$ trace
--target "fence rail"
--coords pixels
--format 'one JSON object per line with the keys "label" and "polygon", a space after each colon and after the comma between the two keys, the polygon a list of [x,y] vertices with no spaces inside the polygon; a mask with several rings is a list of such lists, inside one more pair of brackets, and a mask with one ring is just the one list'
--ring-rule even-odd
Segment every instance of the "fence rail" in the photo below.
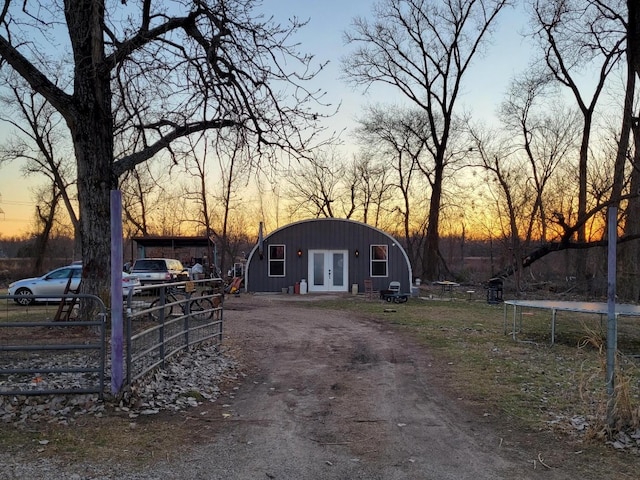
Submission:
{"label": "fence rail", "polygon": [[[100,298],[93,295],[83,294],[62,295],[66,299],[80,299],[96,303],[98,312],[97,319],[90,321],[0,321],[0,395],[29,395],[97,393],[102,400],[106,365],[106,309]],[[7,295],[0,295],[0,301],[11,302],[18,297]],[[42,316],[35,307],[28,316],[37,315]]]}
{"label": "fence rail", "polygon": [[[0,395],[32,395],[97,393],[101,399],[109,381],[110,355],[107,344],[108,322],[106,308],[98,296],[84,294],[68,294],[60,296],[66,299],[86,299],[97,302],[99,313],[96,320],[52,321],[57,304],[46,303],[23,306],[14,304],[15,296],[0,295]],[[164,367],[167,360],[178,353],[205,342],[218,346],[222,342],[223,322],[223,282],[217,278],[196,281],[166,284],[143,287],[137,295],[129,295],[125,302],[125,326],[124,353],[126,362],[125,383],[130,384],[158,367]],[[181,295],[170,293],[177,290],[182,291]]]}
{"label": "fence rail", "polygon": [[[126,350],[127,354],[126,383],[130,384],[157,367],[163,367],[168,359],[180,352],[198,344],[206,342],[219,346],[222,341],[223,325],[223,285],[221,279],[207,279],[190,282],[182,282],[144,287],[140,295],[145,296],[145,289],[156,292],[159,296],[150,302],[143,302],[140,308],[135,309],[135,304],[129,303],[127,318],[127,339]],[[146,325],[153,322],[141,330],[139,325]],[[185,289],[178,293],[177,289]]]}

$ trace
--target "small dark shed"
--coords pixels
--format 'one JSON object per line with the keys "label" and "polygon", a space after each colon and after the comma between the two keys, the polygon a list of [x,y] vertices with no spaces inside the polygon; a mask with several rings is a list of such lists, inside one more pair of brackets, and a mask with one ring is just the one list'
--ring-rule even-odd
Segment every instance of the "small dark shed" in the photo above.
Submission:
{"label": "small dark shed", "polygon": [[359,292],[364,292],[364,279],[371,279],[374,291],[387,289],[391,281],[400,281],[402,292],[410,293],[412,273],[408,256],[400,244],[391,235],[364,223],[343,219],[325,218],[296,222],[276,230],[257,243],[248,256],[245,278],[245,289],[250,292],[280,292],[299,283],[306,283],[308,292],[349,292],[357,283]]}

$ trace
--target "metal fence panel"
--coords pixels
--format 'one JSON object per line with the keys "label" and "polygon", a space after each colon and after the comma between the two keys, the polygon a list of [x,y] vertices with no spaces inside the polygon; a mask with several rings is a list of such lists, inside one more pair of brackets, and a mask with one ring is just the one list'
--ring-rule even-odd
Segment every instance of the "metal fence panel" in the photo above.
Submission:
{"label": "metal fence panel", "polygon": [[102,400],[106,365],[106,308],[98,296],[84,294],[64,295],[64,298],[75,298],[96,303],[99,312],[96,319],[85,321],[76,319],[72,321],[52,321],[45,316],[52,311],[35,306],[27,308],[18,305],[23,311],[14,315],[23,318],[35,318],[39,321],[9,321],[9,309],[15,297],[7,295],[0,296],[0,302],[4,301],[6,305],[3,310],[7,315],[6,321],[0,317],[0,395],[29,395],[97,393]]}
{"label": "metal fence panel", "polygon": [[152,292],[152,296],[146,296],[144,287],[141,295],[146,301],[136,299],[137,303],[130,303],[127,310],[126,383],[130,384],[157,367],[163,367],[168,359],[182,351],[205,342],[218,346],[222,342],[223,322],[223,288],[222,281],[218,279],[207,279],[193,282],[180,282],[151,287],[148,291]]}
{"label": "metal fence panel", "polygon": [[[109,366],[106,308],[98,296],[82,294],[67,294],[64,298],[86,299],[97,302],[99,309],[98,319],[90,320],[53,321],[59,308],[57,303],[36,304],[28,306],[15,305],[13,296],[0,295],[0,395],[33,395],[98,393],[102,400]],[[125,383],[129,385],[157,367],[162,367],[169,358],[189,348],[205,342],[218,346],[222,342],[223,320],[223,283],[218,278],[198,281],[175,283],[144,288],[136,295],[128,295],[125,307],[126,326],[124,343],[126,364]],[[176,288],[184,294],[175,294]]]}

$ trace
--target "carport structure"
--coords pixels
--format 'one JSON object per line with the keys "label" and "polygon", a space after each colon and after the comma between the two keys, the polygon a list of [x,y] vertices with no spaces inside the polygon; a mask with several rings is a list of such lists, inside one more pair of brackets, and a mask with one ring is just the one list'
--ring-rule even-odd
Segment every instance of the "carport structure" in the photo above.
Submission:
{"label": "carport structure", "polygon": [[205,272],[211,272],[213,266],[217,264],[217,252],[215,243],[209,238],[205,236],[145,236],[141,237],[132,237],[131,259],[142,258],[174,258],[179,260],[186,266],[190,266],[194,261],[204,266]]}

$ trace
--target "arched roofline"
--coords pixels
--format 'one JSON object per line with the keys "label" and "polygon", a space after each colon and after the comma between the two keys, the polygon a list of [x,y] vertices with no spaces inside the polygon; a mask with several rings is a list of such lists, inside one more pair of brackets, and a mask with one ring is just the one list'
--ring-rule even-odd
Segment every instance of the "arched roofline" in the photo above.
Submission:
{"label": "arched roofline", "polygon": [[[307,219],[294,222],[278,228],[262,239],[265,243],[270,237],[283,230],[305,223],[338,222],[354,224],[368,228],[378,232],[385,236],[392,242],[396,244],[400,248],[409,270],[410,277],[412,277],[412,267],[406,251],[402,245],[400,245],[397,239],[388,233],[376,227],[370,225],[366,223],[348,219],[332,218],[316,218],[312,219]],[[250,265],[250,263],[259,248],[259,242],[257,242],[250,252],[247,258],[247,265]]]}

